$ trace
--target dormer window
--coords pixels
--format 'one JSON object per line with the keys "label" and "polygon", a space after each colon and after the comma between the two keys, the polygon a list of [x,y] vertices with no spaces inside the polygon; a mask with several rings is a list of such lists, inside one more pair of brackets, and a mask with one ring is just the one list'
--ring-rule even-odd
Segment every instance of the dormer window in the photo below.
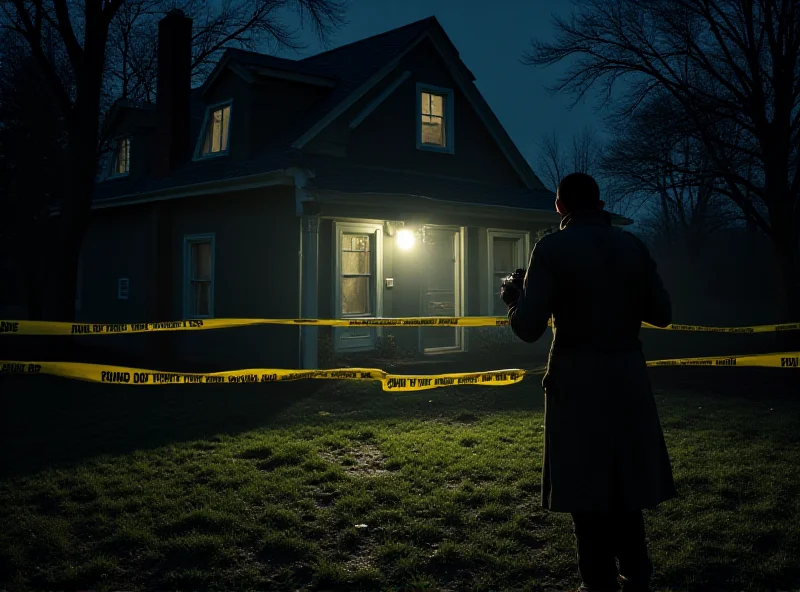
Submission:
{"label": "dormer window", "polygon": [[231,105],[229,103],[222,105],[216,105],[208,108],[205,119],[198,156],[205,157],[224,155],[228,153],[229,134]]}
{"label": "dormer window", "polygon": [[128,175],[130,168],[130,137],[120,137],[114,142],[113,155],[109,177],[114,178]]}
{"label": "dormer window", "polygon": [[419,84],[417,84],[417,149],[453,153],[453,90]]}

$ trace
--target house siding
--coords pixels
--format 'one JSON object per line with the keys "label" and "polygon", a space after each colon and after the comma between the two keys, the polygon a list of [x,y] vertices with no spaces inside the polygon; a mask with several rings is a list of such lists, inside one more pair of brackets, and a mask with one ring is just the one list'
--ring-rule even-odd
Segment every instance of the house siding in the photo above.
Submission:
{"label": "house siding", "polygon": [[[410,51],[399,63],[398,67],[308,144],[305,151],[315,154],[329,154],[330,145],[346,145],[347,164],[384,167],[421,173],[450,176],[503,186],[524,187],[523,183],[449,72],[448,67],[431,42],[426,40]],[[416,149],[417,106],[416,83],[421,83],[451,89],[454,93],[454,154],[441,153]],[[348,127],[350,122],[405,70],[412,74],[351,132]]]}
{"label": "house siding", "polygon": [[[259,136],[254,131],[250,116],[254,111],[253,107],[254,99],[251,85],[233,72],[225,70],[203,98],[206,108],[203,112],[198,132],[191,138],[190,147],[193,157],[204,134],[203,124],[207,108],[223,102],[232,101],[231,115],[229,133],[229,154],[218,158],[227,158],[235,162],[247,160],[252,155],[251,146],[252,138]],[[193,125],[191,130],[197,129]]]}
{"label": "house siding", "polygon": [[[300,222],[294,212],[294,196],[291,188],[276,187],[234,194],[201,197],[95,212],[84,247],[83,320],[101,322],[150,322],[184,318],[184,235],[210,233],[215,234],[214,318],[295,318],[299,316],[299,300],[295,291],[299,281]],[[277,368],[297,368],[299,364],[299,328],[294,326],[264,326],[202,331],[161,333],[144,336],[93,337],[111,347],[137,354],[161,352],[176,363],[189,362],[207,371],[256,367]],[[158,215],[168,220],[169,270],[170,285],[165,291],[169,300],[162,309],[171,312],[168,318],[153,318],[159,292],[157,268]],[[116,277],[130,277],[131,296],[129,301],[116,301]]]}

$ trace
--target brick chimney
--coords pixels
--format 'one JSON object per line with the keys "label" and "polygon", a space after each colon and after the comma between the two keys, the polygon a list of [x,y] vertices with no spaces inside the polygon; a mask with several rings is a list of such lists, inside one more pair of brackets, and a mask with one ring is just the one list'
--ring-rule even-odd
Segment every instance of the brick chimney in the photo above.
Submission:
{"label": "brick chimney", "polygon": [[189,99],[191,87],[191,63],[192,21],[180,9],[172,9],[158,24],[158,36],[156,118],[157,126],[154,150],[154,174],[158,179],[168,176],[179,162],[189,156],[190,138],[190,110]]}

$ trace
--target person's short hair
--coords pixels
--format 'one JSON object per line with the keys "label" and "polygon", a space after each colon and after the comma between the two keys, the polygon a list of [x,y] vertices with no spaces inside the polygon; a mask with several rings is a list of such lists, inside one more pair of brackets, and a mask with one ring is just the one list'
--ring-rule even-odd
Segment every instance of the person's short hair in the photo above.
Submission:
{"label": "person's short hair", "polygon": [[565,176],[560,182],[557,188],[558,197],[561,201],[568,209],[572,210],[596,208],[600,200],[600,189],[593,177],[585,173],[576,172]]}

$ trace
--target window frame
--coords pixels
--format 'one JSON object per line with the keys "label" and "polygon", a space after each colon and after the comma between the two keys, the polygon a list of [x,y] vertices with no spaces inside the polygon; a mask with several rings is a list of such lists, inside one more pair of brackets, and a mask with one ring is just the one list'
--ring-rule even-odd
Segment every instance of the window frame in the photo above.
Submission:
{"label": "window frame", "polygon": [[[194,234],[184,235],[183,248],[183,318],[188,319],[206,319],[214,318],[215,312],[215,233],[203,233],[199,234]],[[191,246],[194,244],[210,242],[211,248],[210,282],[209,299],[209,315],[190,314],[191,307],[190,302],[192,294],[191,288],[192,282],[191,273]]]}
{"label": "window frame", "polygon": [[529,231],[508,229],[492,228],[487,228],[487,262],[488,284],[487,292],[488,298],[487,304],[488,316],[494,316],[495,298],[499,298],[499,286],[495,277],[494,262],[494,240],[498,238],[503,239],[510,239],[518,241],[517,254],[521,263],[520,267],[524,268],[527,264],[530,256],[530,238],[531,234]]}
{"label": "window frame", "polygon": [[[332,224],[333,275],[332,305],[333,319],[362,318],[374,318],[383,316],[383,225],[378,223],[351,222],[334,220]],[[371,243],[370,248],[372,272],[370,276],[373,280],[370,286],[370,296],[372,304],[372,311],[368,314],[355,314],[343,315],[341,311],[342,305],[342,285],[341,281],[343,276],[342,262],[342,237],[346,234],[354,234],[369,235]],[[345,337],[342,329],[334,329],[334,351],[369,351],[375,348],[376,339],[382,335],[382,329],[373,327],[370,331],[371,337],[360,336],[356,337]]]}
{"label": "window frame", "polygon": [[[453,89],[445,88],[418,82],[416,85],[416,118],[415,122],[416,134],[416,148],[420,150],[436,152],[448,154],[454,154],[454,146],[455,142],[454,131],[454,93]],[[445,146],[438,146],[430,144],[426,144],[422,142],[422,116],[421,95],[425,92],[443,96],[445,99],[444,103],[445,107],[444,122],[445,130]]]}
{"label": "window frame", "polygon": [[[126,134],[115,137],[113,140],[112,145],[111,156],[107,171],[106,180],[119,179],[129,177],[131,166],[131,158],[132,138],[130,134]],[[115,172],[118,161],[119,149],[119,145],[122,140],[127,140],[127,152],[128,164],[127,171],[123,173],[119,173]]]}
{"label": "window frame", "polygon": [[[233,100],[230,99],[207,106],[201,127],[198,136],[193,160],[197,161],[223,157],[228,155],[230,151],[231,141],[231,134],[232,128],[231,124],[233,113]],[[230,107],[229,117],[227,142],[225,150],[203,154],[202,150],[210,119],[214,112],[225,108]]]}

